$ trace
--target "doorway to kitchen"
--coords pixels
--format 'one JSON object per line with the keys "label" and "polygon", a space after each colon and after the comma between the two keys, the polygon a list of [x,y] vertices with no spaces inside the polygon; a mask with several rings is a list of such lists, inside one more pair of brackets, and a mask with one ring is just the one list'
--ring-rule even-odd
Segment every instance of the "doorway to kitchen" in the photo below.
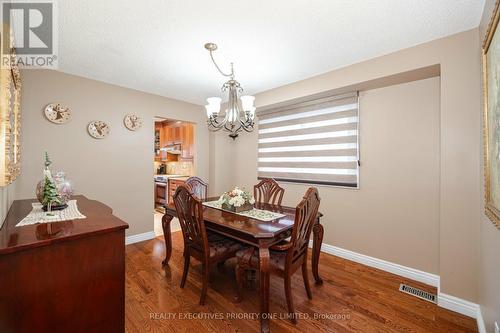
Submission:
{"label": "doorway to kitchen", "polygon": [[[164,213],[164,205],[173,204],[172,198],[177,187],[185,182],[189,177],[194,175],[194,136],[195,124],[180,120],[158,117],[154,117],[154,159],[153,163],[154,169],[154,230],[156,236],[163,234],[161,223],[161,219]],[[173,220],[171,224],[171,231],[180,230],[178,221]]]}

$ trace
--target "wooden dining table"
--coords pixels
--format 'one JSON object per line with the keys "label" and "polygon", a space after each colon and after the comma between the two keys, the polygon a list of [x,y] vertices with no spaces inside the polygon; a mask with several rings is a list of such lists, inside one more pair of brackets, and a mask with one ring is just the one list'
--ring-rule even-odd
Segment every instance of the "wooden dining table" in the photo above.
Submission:
{"label": "wooden dining table", "polygon": [[[255,247],[259,249],[260,299],[260,316],[261,332],[269,332],[269,285],[270,277],[269,273],[270,247],[290,237],[295,218],[295,208],[265,204],[255,204],[255,208],[281,213],[286,216],[268,222],[254,219],[231,212],[211,207],[205,206],[203,214],[206,228],[212,231]],[[313,229],[312,270],[316,285],[324,283],[319,275],[318,268],[320,254],[324,230],[320,222],[322,214],[318,213]],[[175,205],[165,205],[165,213],[162,219],[162,225],[166,246],[166,256],[162,264],[167,265],[171,257],[172,251],[172,242],[170,225],[173,218],[177,216]],[[213,201],[219,198],[214,196],[201,201]]]}

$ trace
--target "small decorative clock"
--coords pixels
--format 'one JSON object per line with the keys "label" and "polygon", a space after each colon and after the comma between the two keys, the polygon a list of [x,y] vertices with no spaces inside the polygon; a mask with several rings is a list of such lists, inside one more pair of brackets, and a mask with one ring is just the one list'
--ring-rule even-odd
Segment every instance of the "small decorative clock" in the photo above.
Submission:
{"label": "small decorative clock", "polygon": [[88,129],[88,133],[93,137],[97,139],[101,139],[105,137],[109,134],[110,130],[110,129],[109,125],[102,121],[94,121],[90,122],[87,129]]}
{"label": "small decorative clock", "polygon": [[138,116],[134,114],[129,114],[125,116],[124,120],[124,124],[126,128],[132,131],[138,130],[142,125],[142,119]]}
{"label": "small decorative clock", "polygon": [[67,107],[60,105],[62,104],[56,103],[52,103],[48,105],[47,105],[44,111],[45,115],[46,118],[50,121],[56,124],[63,124],[69,121],[71,117],[71,110]]}

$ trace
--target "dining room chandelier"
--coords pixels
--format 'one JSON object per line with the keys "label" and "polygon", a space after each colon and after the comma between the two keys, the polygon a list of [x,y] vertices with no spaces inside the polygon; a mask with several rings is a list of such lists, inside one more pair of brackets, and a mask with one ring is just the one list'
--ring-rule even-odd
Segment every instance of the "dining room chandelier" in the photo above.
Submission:
{"label": "dining room chandelier", "polygon": [[221,108],[222,98],[218,97],[213,97],[207,98],[208,105],[205,105],[208,119],[207,122],[209,130],[216,131],[223,130],[230,133],[229,135],[233,140],[240,134],[237,134],[243,130],[247,132],[252,132],[254,127],[255,109],[254,103],[255,97],[247,95],[241,96],[243,89],[238,81],[235,80],[234,67],[232,62],[230,65],[230,73],[223,72],[217,64],[213,56],[213,52],[217,49],[217,45],[213,43],[207,43],[203,46],[209,51],[211,60],[221,75],[231,78],[221,86],[222,95],[227,93],[228,98],[224,105],[225,110],[221,112]]}

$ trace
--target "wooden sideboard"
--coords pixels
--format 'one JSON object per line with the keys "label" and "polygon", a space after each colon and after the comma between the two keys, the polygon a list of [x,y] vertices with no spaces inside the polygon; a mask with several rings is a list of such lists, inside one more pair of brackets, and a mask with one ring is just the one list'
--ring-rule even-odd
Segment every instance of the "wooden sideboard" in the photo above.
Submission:
{"label": "wooden sideboard", "polygon": [[21,332],[125,332],[125,230],[129,225],[113,215],[111,208],[97,201],[90,200],[83,196],[75,196],[80,212],[87,217],[84,219],[52,223],[15,227],[16,224],[30,212],[32,200],[17,200],[12,204],[4,224],[0,231],[0,333]]}

